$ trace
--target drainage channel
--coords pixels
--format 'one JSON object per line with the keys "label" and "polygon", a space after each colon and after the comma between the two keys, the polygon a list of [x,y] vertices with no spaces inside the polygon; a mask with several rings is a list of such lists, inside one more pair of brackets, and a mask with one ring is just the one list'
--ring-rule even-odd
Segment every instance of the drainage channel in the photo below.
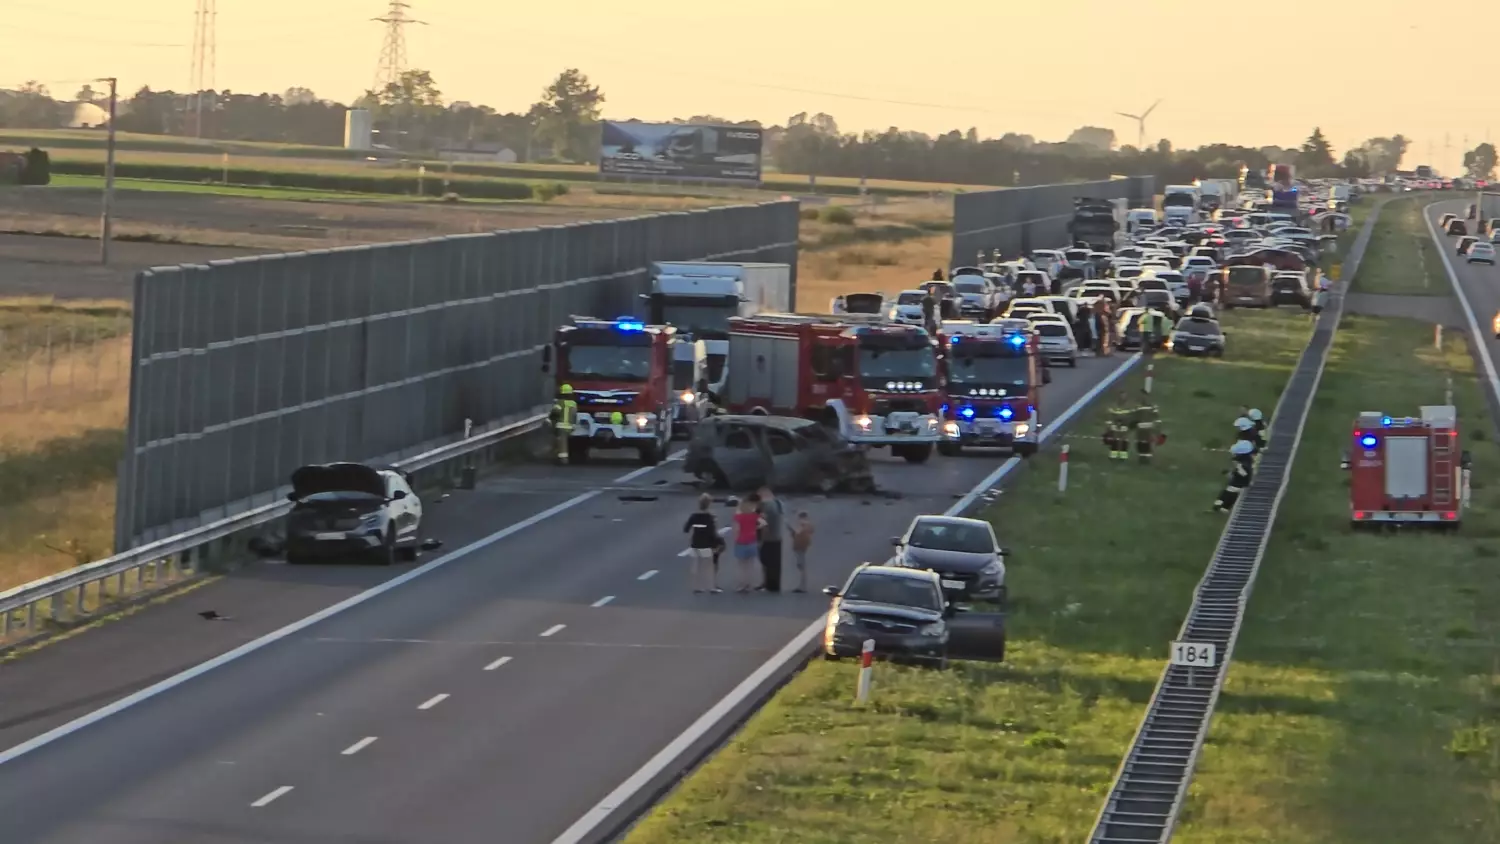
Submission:
{"label": "drainage channel", "polygon": [[[1267,445],[1251,482],[1234,508],[1214,554],[1176,641],[1214,644],[1219,657],[1213,669],[1168,665],[1158,683],[1133,743],[1123,760],[1088,841],[1092,844],[1164,844],[1171,839],[1229,665],[1250,593],[1285,490],[1285,484],[1341,317],[1345,280],[1322,313],[1277,406],[1269,428]],[[1351,249],[1345,279],[1352,279],[1379,214],[1378,206],[1371,212]]]}

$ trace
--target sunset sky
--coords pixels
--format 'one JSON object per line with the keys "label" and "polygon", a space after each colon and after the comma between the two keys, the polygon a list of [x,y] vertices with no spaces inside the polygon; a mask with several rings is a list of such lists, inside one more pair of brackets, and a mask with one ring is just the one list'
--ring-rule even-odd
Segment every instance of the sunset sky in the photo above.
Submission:
{"label": "sunset sky", "polygon": [[[1265,0],[1250,4],[1173,0],[1044,2],[955,0],[836,2],[761,0],[755,3],[499,2],[492,0],[412,0],[412,15],[430,25],[408,27],[408,65],[431,70],[447,98],[523,111],[561,68],[576,65],[605,90],[605,117],[655,119],[706,113],[776,123],[799,111],[831,113],[845,131],[896,126],[932,133],[973,126],[988,137],[1014,131],[1058,141],[1081,124],[1108,125],[1123,142],[1134,142],[1137,127],[1115,111],[1136,112],[1163,98],[1147,125],[1148,140],[1169,137],[1178,147],[1213,142],[1296,145],[1319,124],[1339,151],[1372,135],[1404,134],[1416,140],[1404,164],[1428,163],[1455,172],[1463,149],[1487,139],[1489,110],[1472,104],[1483,83],[1459,63],[1484,54],[1448,19],[1411,0]],[[194,0],[0,0],[0,87],[37,79],[67,97],[91,76],[116,75],[126,93],[144,85],[181,90],[189,84]],[[249,92],[304,86],[327,98],[347,101],[372,84],[382,39],[383,0],[219,0],[216,87]]]}

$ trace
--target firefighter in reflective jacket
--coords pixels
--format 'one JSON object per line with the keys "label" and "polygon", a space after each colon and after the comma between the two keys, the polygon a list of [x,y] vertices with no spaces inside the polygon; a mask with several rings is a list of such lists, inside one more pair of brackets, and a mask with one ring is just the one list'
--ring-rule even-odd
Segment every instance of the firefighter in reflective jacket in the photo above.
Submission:
{"label": "firefighter in reflective jacket", "polygon": [[1247,440],[1237,440],[1230,449],[1233,463],[1228,475],[1225,486],[1217,498],[1213,509],[1217,512],[1230,512],[1240,496],[1252,479],[1254,457],[1252,443]]}
{"label": "firefighter in reflective jacket", "polygon": [[577,423],[578,407],[573,397],[573,388],[568,384],[564,384],[559,388],[558,395],[553,404],[549,416],[554,428],[555,459],[559,464],[566,465],[569,460],[569,439]]}
{"label": "firefighter in reflective jacket", "polygon": [[1159,411],[1148,392],[1143,390],[1141,402],[1134,410],[1134,420],[1136,447],[1138,461],[1143,464],[1150,463],[1158,435]]}
{"label": "firefighter in reflective jacket", "polygon": [[1266,448],[1267,442],[1266,435],[1267,425],[1262,412],[1258,409],[1252,408],[1245,413],[1247,417],[1253,423],[1254,429],[1254,438],[1257,454],[1261,453]]}
{"label": "firefighter in reflective jacket", "polygon": [[1146,354],[1153,354],[1164,342],[1168,332],[1166,317],[1162,312],[1153,308],[1149,308],[1143,312],[1139,318],[1138,324],[1142,339],[1142,351]]}
{"label": "firefighter in reflective jacket", "polygon": [[1130,405],[1126,394],[1122,392],[1118,397],[1116,405],[1109,410],[1104,440],[1109,449],[1110,460],[1126,460],[1129,455],[1129,434],[1135,411]]}

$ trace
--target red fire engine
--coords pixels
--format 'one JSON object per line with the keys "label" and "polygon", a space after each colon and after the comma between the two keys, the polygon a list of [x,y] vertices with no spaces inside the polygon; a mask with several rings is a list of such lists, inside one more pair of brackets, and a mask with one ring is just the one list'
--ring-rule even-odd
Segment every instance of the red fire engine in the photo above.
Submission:
{"label": "red fire engine", "polygon": [[988,325],[967,321],[950,321],[942,323],[939,333],[947,395],[943,408],[943,440],[939,446],[939,452],[948,455],[960,453],[964,446],[1006,448],[1023,457],[1035,453],[1040,436],[1039,397],[1042,381],[1039,339],[1031,323],[1022,319],[1004,319]]}
{"label": "red fire engine", "polygon": [[1354,425],[1354,445],[1347,463],[1351,473],[1351,521],[1356,526],[1374,524],[1432,524],[1456,528],[1468,500],[1468,456],[1461,452],[1456,408],[1449,406],[1421,406],[1419,418],[1396,418],[1377,412],[1362,412]]}
{"label": "red fire engine", "polygon": [[556,386],[569,385],[578,407],[578,418],[570,442],[570,462],[585,461],[592,449],[636,449],[642,462],[650,466],[661,462],[671,437],[672,415],[670,411],[673,346],[678,341],[673,326],[651,326],[630,317],[608,320],[576,316],[556,331],[553,345],[544,349],[543,372],[554,369]]}
{"label": "red fire engine", "polygon": [[779,414],[815,419],[838,427],[850,441],[875,446],[891,446],[892,453],[916,464],[927,460],[939,438],[940,393],[936,341],[921,327],[891,323],[876,315],[763,314],[729,319],[728,382],[722,395],[730,412]]}

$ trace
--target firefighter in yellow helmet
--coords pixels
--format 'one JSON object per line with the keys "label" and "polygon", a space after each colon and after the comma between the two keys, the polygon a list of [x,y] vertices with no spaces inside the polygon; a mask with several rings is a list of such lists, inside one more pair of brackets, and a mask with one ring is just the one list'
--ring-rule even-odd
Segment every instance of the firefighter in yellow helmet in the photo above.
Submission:
{"label": "firefighter in yellow helmet", "polygon": [[578,413],[577,403],[573,398],[573,388],[568,384],[562,384],[559,389],[549,415],[554,431],[554,447],[556,463],[566,465],[569,461],[569,439],[577,423]]}

